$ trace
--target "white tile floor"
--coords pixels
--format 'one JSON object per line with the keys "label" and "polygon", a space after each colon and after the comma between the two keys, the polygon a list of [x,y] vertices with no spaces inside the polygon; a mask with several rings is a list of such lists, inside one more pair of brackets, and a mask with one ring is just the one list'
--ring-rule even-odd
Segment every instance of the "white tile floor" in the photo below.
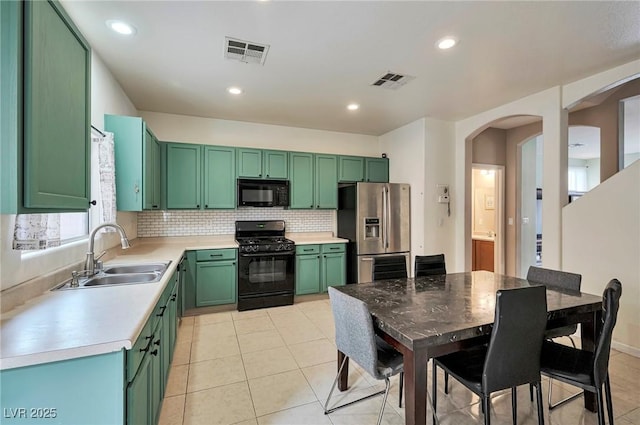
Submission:
{"label": "white tile floor", "polygon": [[[375,424],[381,401],[381,396],[324,416],[322,407],[336,373],[336,353],[332,315],[328,298],[297,303],[291,306],[242,312],[223,312],[183,318],[178,333],[178,339],[160,419],[162,425],[234,424],[245,425],[313,425],[317,424],[352,425]],[[640,424],[640,359],[618,352],[612,352],[610,368],[616,425]],[[446,395],[440,390],[438,396],[438,415],[443,425],[482,424],[478,398],[451,379],[450,395]],[[574,401],[549,413],[545,407],[545,423],[554,425],[597,424],[596,415],[583,409],[581,401]],[[333,402],[341,402],[361,396],[383,387],[351,362],[349,379],[350,391],[335,394]],[[492,397],[492,424],[511,424],[511,401],[509,392]],[[398,383],[394,378],[383,421],[387,425],[404,424],[404,409],[398,407]],[[528,387],[521,387],[518,392],[518,424],[537,424],[536,408],[529,400]],[[568,394],[567,387],[554,383],[554,399]],[[549,382],[545,380],[544,393],[545,399]],[[439,377],[440,389],[444,379]]]}

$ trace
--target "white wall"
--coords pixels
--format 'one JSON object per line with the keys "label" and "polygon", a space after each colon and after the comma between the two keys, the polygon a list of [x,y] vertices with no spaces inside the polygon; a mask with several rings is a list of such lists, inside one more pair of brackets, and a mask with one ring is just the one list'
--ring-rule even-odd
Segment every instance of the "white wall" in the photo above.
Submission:
{"label": "white wall", "polygon": [[380,149],[390,157],[390,182],[411,183],[411,237],[412,265],[416,255],[444,253],[446,258],[448,270],[455,270],[453,247],[453,220],[447,216],[447,205],[437,203],[437,184],[453,185],[451,164],[453,151],[453,124],[428,118],[423,118],[380,136]]}
{"label": "white wall", "polygon": [[622,294],[620,310],[614,336],[618,348],[640,356],[640,161],[636,163],[608,179],[583,197],[563,208],[563,268],[582,274],[582,291],[600,296],[608,281],[613,278],[618,278],[622,284]]}
{"label": "white wall", "polygon": [[415,260],[415,255],[425,255],[425,234],[424,230],[425,216],[424,204],[425,178],[425,119],[422,118],[379,137],[381,151],[386,153],[389,158],[389,181],[396,183],[410,183],[411,190],[411,265]]}
{"label": "white wall", "polygon": [[160,141],[169,141],[216,145],[238,146],[297,151],[378,157],[380,154],[377,137],[364,135],[273,125],[208,118],[141,111],[141,115]]}
{"label": "white wall", "polygon": [[[0,220],[0,261],[2,265],[0,272],[0,291],[25,281],[48,273],[60,268],[82,261],[87,250],[87,239],[78,242],[32,254],[24,254],[20,251],[13,251],[12,246],[13,228],[15,219],[15,215],[1,215]],[[137,115],[137,111],[131,102],[105,66],[101,59],[93,51],[92,55],[91,84],[91,96],[92,124],[101,129],[103,128],[103,114],[108,113],[131,115]],[[136,235],[136,213],[118,213],[118,222],[125,227],[128,235],[133,239]],[[119,244],[119,237],[110,234],[103,240],[99,240],[96,244],[96,251],[105,249]],[[97,170],[97,165],[92,157],[92,171]],[[92,192],[95,198],[96,192],[92,185]]]}

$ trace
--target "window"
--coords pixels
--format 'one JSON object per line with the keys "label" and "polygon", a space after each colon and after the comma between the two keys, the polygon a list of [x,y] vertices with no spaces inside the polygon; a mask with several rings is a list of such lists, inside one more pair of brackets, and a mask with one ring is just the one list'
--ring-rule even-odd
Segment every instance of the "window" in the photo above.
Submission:
{"label": "window", "polygon": [[87,212],[80,212],[76,213],[60,213],[60,236],[61,244],[67,243],[81,238],[88,235],[88,227],[89,221]]}

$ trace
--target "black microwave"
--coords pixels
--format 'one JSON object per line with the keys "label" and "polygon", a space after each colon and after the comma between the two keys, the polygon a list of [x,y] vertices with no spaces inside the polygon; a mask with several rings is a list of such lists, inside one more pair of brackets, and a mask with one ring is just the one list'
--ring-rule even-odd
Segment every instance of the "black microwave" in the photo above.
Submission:
{"label": "black microwave", "polygon": [[265,180],[237,179],[237,207],[289,207],[289,180]]}

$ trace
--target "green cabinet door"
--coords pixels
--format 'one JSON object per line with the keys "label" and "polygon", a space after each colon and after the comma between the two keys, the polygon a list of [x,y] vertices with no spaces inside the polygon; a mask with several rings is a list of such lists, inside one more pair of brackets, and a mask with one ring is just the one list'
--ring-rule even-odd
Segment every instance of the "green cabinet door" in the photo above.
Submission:
{"label": "green cabinet door", "polygon": [[236,165],[235,158],[236,152],[235,148],[210,146],[204,146],[203,151],[203,174],[204,198],[203,200],[205,209],[234,209],[236,205]]}
{"label": "green cabinet door", "polygon": [[148,210],[160,208],[160,145],[150,129],[145,126],[144,135],[144,146],[142,168],[143,166],[143,208]]}
{"label": "green cabinet door", "polygon": [[310,209],[314,208],[314,155],[309,153],[290,152],[290,207],[292,209]]}
{"label": "green cabinet door", "polygon": [[178,307],[180,303],[179,296],[179,286],[178,271],[176,274],[174,281],[174,288],[170,297],[168,309],[169,313],[169,363],[173,360],[173,356],[175,349],[175,345],[177,337],[178,315]]}
{"label": "green cabinet door", "polygon": [[258,178],[263,177],[262,172],[262,149],[237,148],[237,177]]}
{"label": "green cabinet door", "polygon": [[[23,204],[25,208],[39,208],[54,211],[84,211],[88,209],[90,197],[90,89],[91,81],[90,64],[91,56],[90,47],[59,4],[51,1],[30,1],[21,3],[24,7],[23,74],[23,115],[24,195]],[[3,18],[3,32],[5,23]]]}
{"label": "green cabinet door", "polygon": [[147,355],[143,358],[142,363],[134,379],[128,384],[127,391],[127,402],[126,413],[128,425],[147,424],[151,424],[150,415],[150,396],[149,389],[151,385],[152,363],[151,356]]}
{"label": "green cabinet door", "polygon": [[151,362],[150,369],[151,374],[149,390],[149,400],[150,418],[152,424],[157,424],[158,422],[164,388],[162,380],[163,374],[162,351],[162,321],[159,321],[154,332],[154,338],[147,357],[149,357]]}
{"label": "green cabinet door", "polygon": [[366,182],[378,182],[385,183],[389,182],[389,166],[387,158],[366,158],[365,164],[366,170]]}
{"label": "green cabinet door", "polygon": [[213,305],[236,303],[236,260],[221,261],[198,262],[196,268],[196,290],[195,299],[196,307],[201,307]]}
{"label": "green cabinet door", "polygon": [[327,291],[328,286],[342,286],[346,284],[346,257],[345,253],[327,253],[322,255],[322,268],[321,272],[322,278],[322,290]]}
{"label": "green cabinet door", "polygon": [[365,160],[363,157],[343,156],[338,157],[338,181],[343,182],[357,182],[364,181],[364,169]]}
{"label": "green cabinet door", "polygon": [[263,177],[275,179],[288,179],[288,152],[282,151],[271,151],[263,151]]}
{"label": "green cabinet door", "polygon": [[295,273],[296,295],[311,294],[320,292],[320,254],[313,254],[311,255],[296,255]]}
{"label": "green cabinet door", "polygon": [[337,157],[333,155],[315,154],[315,207],[319,209],[337,209],[338,205],[338,192],[337,183],[338,179],[337,172]]}
{"label": "green cabinet door", "polygon": [[177,143],[167,143],[166,188],[167,186],[166,203],[168,209],[199,209],[201,204],[200,200],[201,196],[201,173],[200,169],[201,165],[201,146],[197,145]]}

